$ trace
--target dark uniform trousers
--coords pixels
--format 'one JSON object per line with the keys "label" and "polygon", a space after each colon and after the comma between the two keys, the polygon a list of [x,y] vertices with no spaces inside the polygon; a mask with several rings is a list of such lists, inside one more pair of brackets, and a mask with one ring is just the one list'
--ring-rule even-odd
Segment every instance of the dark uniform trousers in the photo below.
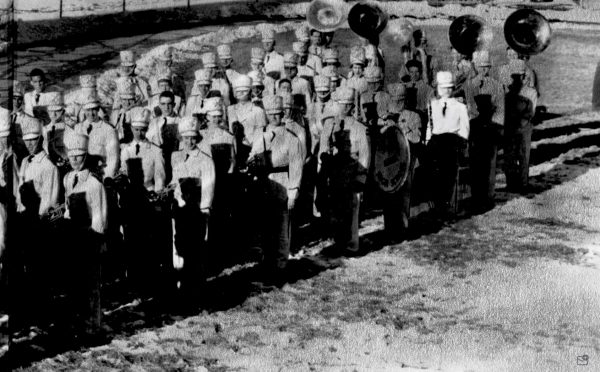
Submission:
{"label": "dark uniform trousers", "polygon": [[[206,268],[203,259],[206,254],[206,247],[205,238],[208,222],[206,217],[201,212],[198,203],[186,200],[186,205],[183,207],[176,206],[174,209],[175,229],[175,245],[178,255],[182,257],[184,261],[181,276],[181,287],[184,293],[189,293],[200,285],[205,277]],[[193,300],[192,297],[187,300]]]}
{"label": "dark uniform trousers", "polygon": [[431,187],[431,200],[433,200],[436,208],[440,211],[449,212],[450,204],[455,191],[456,180],[458,172],[460,154],[464,146],[465,140],[456,134],[447,133],[432,136],[427,147],[431,177],[429,183]]}
{"label": "dark uniform trousers", "polygon": [[528,185],[529,171],[529,164],[531,145],[532,125],[529,121],[527,124],[516,128],[506,128],[505,131],[505,168],[507,188],[513,191],[522,191]]}
{"label": "dark uniform trousers", "polygon": [[469,155],[471,176],[471,195],[475,206],[490,207],[494,202],[497,150],[502,138],[502,127],[485,120],[474,119],[470,121]]}

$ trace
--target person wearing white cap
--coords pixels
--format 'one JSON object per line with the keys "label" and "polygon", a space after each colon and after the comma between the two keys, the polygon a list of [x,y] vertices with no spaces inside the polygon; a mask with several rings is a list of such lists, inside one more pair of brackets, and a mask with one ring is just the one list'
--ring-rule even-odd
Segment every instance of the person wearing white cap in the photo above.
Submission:
{"label": "person wearing white cap", "polygon": [[196,118],[190,117],[183,117],[178,125],[178,130],[182,140],[182,150],[174,152],[171,157],[173,176],[171,183],[179,186],[175,190],[175,198],[179,201],[174,211],[175,229],[175,246],[178,255],[184,258],[181,285],[182,290],[190,294],[203,275],[201,267],[206,241],[208,219],[211,213],[215,187],[215,165],[211,155],[199,147],[199,124]]}
{"label": "person wearing white cap", "polygon": [[80,319],[83,324],[78,325],[87,337],[97,337],[103,332],[102,325],[101,296],[101,257],[108,225],[108,203],[107,196],[104,186],[93,174],[87,166],[87,162],[89,139],[86,134],[69,131],[65,137],[65,144],[72,170],[64,178],[63,183],[67,208],[65,215],[65,219],[70,222],[69,228],[68,251],[75,262],[68,262],[64,264],[69,271],[71,276],[69,297],[75,300],[74,306],[68,309],[74,312],[70,319]]}
{"label": "person wearing white cap", "polygon": [[265,75],[260,71],[252,70],[247,75],[251,78],[252,82],[251,99],[254,104],[264,109],[262,105],[262,100],[265,87],[264,84],[264,79]]}
{"label": "person wearing white cap", "polygon": [[323,68],[321,72],[321,76],[327,77],[329,79],[330,85],[329,89],[331,94],[334,94],[337,89],[341,86],[341,81],[342,83],[341,77],[334,66],[327,66]]}
{"label": "person wearing white cap", "polygon": [[262,40],[263,48],[265,52],[264,65],[265,73],[271,77],[276,80],[283,76],[284,72],[284,59],[282,55],[275,51],[275,33],[271,28],[262,32]]}
{"label": "person wearing white cap", "polygon": [[203,114],[203,103],[211,89],[212,79],[212,72],[206,69],[195,70],[195,78],[191,92],[185,110],[184,116],[189,116]]}
{"label": "person wearing white cap", "polygon": [[[97,85],[97,81],[95,76],[90,74],[79,75],[79,81],[80,87],[73,98],[71,102],[67,107],[67,111],[70,112],[77,122],[82,122],[85,120],[84,113],[82,108],[84,104],[83,101],[89,94],[98,94]],[[99,117],[103,119],[109,118],[104,109],[100,106],[99,113]]]}
{"label": "person wearing white cap", "polygon": [[174,93],[181,98],[185,103],[186,95],[186,88],[184,79],[181,75],[173,65],[173,49],[170,45],[166,45],[159,49],[158,54],[156,58],[155,70],[155,74],[159,72],[166,72],[171,75],[172,89]]}
{"label": "person wearing white cap", "polygon": [[389,237],[394,238],[401,238],[406,233],[409,226],[411,193],[415,167],[422,152],[422,124],[420,116],[415,112],[407,109],[405,103],[407,88],[401,83],[389,84],[387,89],[391,98],[389,109],[390,116],[385,122],[385,127],[381,130],[388,126],[396,126],[401,129],[410,146],[410,160],[407,178],[399,190],[393,193],[382,193],[382,202],[384,214],[384,228]]}
{"label": "person wearing white cap", "polygon": [[231,45],[227,44],[222,44],[217,47],[217,52],[220,64],[220,68],[223,70],[229,84],[231,86],[233,82],[240,74],[240,73],[232,68],[233,60]]}
{"label": "person wearing white cap", "polygon": [[65,133],[74,129],[74,128],[66,124],[63,118],[65,111],[63,92],[52,92],[48,94],[48,104],[47,109],[51,122],[43,128],[44,148],[47,153],[54,164],[58,167],[61,174],[61,179],[66,173],[66,169],[68,166],[68,158],[64,142]]}
{"label": "person wearing white cap", "polygon": [[323,129],[323,119],[329,116],[335,115],[337,107],[333,99],[331,99],[330,78],[324,75],[317,75],[314,80],[316,93],[315,99],[309,107],[307,115],[311,137],[311,142],[310,154],[316,155],[321,133]]}
{"label": "person wearing white cap", "polygon": [[[121,62],[119,70],[119,77],[126,77],[131,79],[135,88],[135,99],[141,103],[142,105],[147,104],[151,93],[149,84],[145,79],[140,76],[135,74],[136,63],[135,58],[136,57],[134,52],[129,50],[120,51],[120,56]],[[120,108],[120,102],[119,93],[115,91],[115,95],[113,101],[113,108]]]}
{"label": "person wearing white cap", "polygon": [[284,55],[284,59],[285,73],[284,78],[290,80],[291,84],[292,91],[292,95],[301,95],[304,99],[304,105],[308,110],[308,107],[312,101],[312,89],[309,81],[305,79],[298,76],[298,59],[296,54],[292,52],[286,52]]}
{"label": "person wearing white cap", "polygon": [[340,72],[341,63],[339,57],[339,51],[334,48],[327,48],[323,50],[322,59],[323,68],[333,69],[338,76],[339,76],[338,80],[340,85],[345,85],[346,79]]}
{"label": "person wearing white cap", "polygon": [[496,161],[497,149],[502,140],[502,136],[505,119],[505,93],[502,84],[490,76],[490,71],[492,66],[489,51],[477,51],[472,54],[477,75],[465,83],[465,97],[470,119],[469,153],[471,177],[471,192],[473,205],[477,210],[484,211],[491,209],[494,204],[494,195],[496,175]]}
{"label": "person wearing white cap", "polygon": [[177,116],[182,116],[186,110],[186,105],[182,97],[174,93],[172,77],[171,72],[163,70],[157,72],[157,76],[153,79],[152,90],[152,95],[148,105],[148,107],[155,116],[162,116],[162,110],[159,104],[159,98],[161,93],[167,91],[173,92],[175,98],[173,110]]}
{"label": "person wearing white cap", "polygon": [[297,136],[287,129],[283,121],[283,108],[281,96],[268,96],[263,100],[269,123],[266,129],[253,144],[248,163],[253,165],[257,159],[260,167],[269,164],[268,169],[262,169],[267,175],[264,205],[260,205],[264,209],[262,215],[268,217],[263,223],[265,234],[263,243],[264,263],[268,280],[279,281],[284,273],[290,251],[290,233],[291,219],[290,212],[294,207],[299,194],[304,162],[302,156],[302,146]]}
{"label": "person wearing white cap", "polygon": [[93,158],[92,171],[97,172],[99,176],[106,181],[110,182],[117,172],[119,163],[119,140],[117,132],[113,126],[99,118],[100,100],[95,92],[90,92],[83,101],[84,121],[75,125],[75,131],[89,136],[88,151],[89,155]]}
{"label": "person wearing white cap", "polygon": [[442,218],[451,217],[452,213],[450,204],[455,190],[459,163],[459,154],[466,148],[469,135],[469,120],[467,107],[456,99],[451,97],[455,86],[454,75],[449,71],[441,71],[436,74],[438,98],[431,100],[429,110],[429,121],[427,126],[426,139],[428,155],[431,161],[432,178],[430,184],[435,210]]}
{"label": "person wearing white cap", "polygon": [[23,119],[21,126],[24,141],[30,155],[22,161],[19,173],[19,184],[21,196],[20,202],[17,209],[20,212],[26,212],[29,214],[42,215],[58,202],[60,185],[58,169],[51,161],[48,155],[43,148],[42,125],[41,120],[28,116]]}
{"label": "person wearing white cap", "polygon": [[383,73],[380,67],[367,67],[365,70],[365,79],[367,83],[368,90],[360,96],[359,100],[360,104],[359,110],[361,121],[367,125],[367,127],[382,125],[388,114],[388,109],[391,99],[389,93],[384,90],[383,80],[384,78]]}
{"label": "person wearing white cap", "polygon": [[120,77],[116,79],[117,93],[120,99],[118,108],[113,108],[110,119],[110,124],[116,129],[120,143],[128,143],[132,140],[131,123],[130,110],[135,107],[138,107],[142,104],[136,100],[136,88],[135,81],[128,77]]}
{"label": "person wearing white cap", "polygon": [[355,102],[355,91],[351,88],[340,87],[337,91],[335,97],[338,108],[337,116],[326,118],[320,141],[318,172],[322,178],[328,180],[328,185],[318,191],[318,196],[317,204],[321,213],[334,221],[333,227],[335,244],[334,249],[335,253],[352,254],[358,253],[359,247],[358,231],[359,225],[359,210],[371,160],[371,151],[365,125],[353,118],[352,114]]}
{"label": "person wearing white cap", "polygon": [[263,76],[262,80],[264,87],[263,96],[276,94],[276,81],[273,77],[266,74],[264,67],[264,63],[266,52],[261,48],[251,48],[250,70],[259,73]]}
{"label": "person wearing white cap", "polygon": [[201,58],[202,58],[203,69],[207,70],[210,74],[211,82],[211,90],[220,92],[223,99],[225,105],[228,106],[231,104],[232,96],[232,92],[230,84],[224,76],[222,77],[216,75],[218,67],[216,54],[213,52],[207,52],[202,54]]}
{"label": "person wearing white cap", "polygon": [[352,48],[350,54],[350,63],[351,69],[345,82],[345,86],[351,88],[355,89],[359,98],[362,93],[367,91],[368,87],[366,79],[364,77],[364,70],[366,63],[366,59],[364,53],[364,47],[356,46]]}
{"label": "person wearing white cap", "polygon": [[207,124],[205,129],[200,130],[201,140],[200,146],[212,154],[216,173],[213,204],[211,218],[211,233],[209,237],[212,247],[224,247],[213,253],[216,260],[226,259],[227,254],[231,253],[231,249],[223,249],[230,246],[233,241],[229,227],[232,226],[231,217],[234,205],[234,200],[237,193],[234,175],[236,168],[236,143],[234,135],[223,127],[223,103],[220,97],[207,98],[205,105]]}
{"label": "person wearing white cap", "polygon": [[267,125],[266,115],[264,110],[251,102],[250,94],[252,83],[251,78],[246,75],[241,75],[234,83],[234,90],[237,103],[227,108],[227,116],[229,123],[229,130],[236,136],[237,146],[238,164],[245,164],[247,154],[253,143]]}
{"label": "person wearing white cap", "polygon": [[282,100],[283,115],[282,120],[285,127],[297,137],[301,144],[303,162],[307,159],[307,133],[306,126],[301,125],[305,123],[305,119],[295,106],[294,96],[290,94],[284,94],[280,96]]}
{"label": "person wearing white cap", "polygon": [[300,42],[294,42],[292,46],[293,50],[297,57],[298,63],[298,76],[302,77],[308,80],[308,81],[312,81],[312,79],[318,73],[315,68],[307,64],[308,59],[308,55],[307,44]]}
{"label": "person wearing white cap", "polygon": [[510,192],[526,193],[529,182],[529,162],[531,146],[532,125],[531,121],[535,114],[537,102],[537,91],[526,84],[525,80],[527,71],[525,62],[519,58],[510,62],[512,83],[508,85],[505,100],[505,119],[504,130],[505,152],[505,169],[507,188]]}
{"label": "person wearing white cap", "polygon": [[161,285],[161,268],[165,269],[172,252],[171,234],[164,234],[169,228],[169,219],[157,211],[160,204],[153,204],[149,198],[164,189],[166,176],[165,169],[165,162],[161,149],[146,139],[151,114],[148,108],[136,107],[131,110],[131,122],[133,138],[130,143],[121,146],[121,172],[127,175],[129,182],[127,189],[125,207],[123,211],[124,223],[124,237],[125,245],[128,249],[127,259],[127,278],[134,292],[141,297],[154,296]]}
{"label": "person wearing white cap", "polygon": [[161,110],[161,116],[152,119],[147,134],[148,140],[162,149],[162,153],[165,160],[166,178],[167,183],[171,181],[172,171],[170,164],[171,154],[179,149],[181,145],[178,133],[178,124],[181,118],[174,113],[174,105],[175,97],[173,93],[169,91],[165,91],[159,95],[159,106]]}
{"label": "person wearing white cap", "polygon": [[[302,24],[295,32],[298,43],[299,42],[303,45],[302,49],[307,55],[305,64],[302,58],[300,58],[299,69],[299,75],[302,76],[304,75],[303,66],[305,66],[312,70],[315,74],[319,74],[322,67],[322,62],[320,57],[320,51],[318,52],[319,54],[311,53],[309,51],[309,45],[311,41],[311,36],[308,27]],[[314,76],[312,75],[306,75],[309,76]],[[296,52],[296,49],[293,50]]]}

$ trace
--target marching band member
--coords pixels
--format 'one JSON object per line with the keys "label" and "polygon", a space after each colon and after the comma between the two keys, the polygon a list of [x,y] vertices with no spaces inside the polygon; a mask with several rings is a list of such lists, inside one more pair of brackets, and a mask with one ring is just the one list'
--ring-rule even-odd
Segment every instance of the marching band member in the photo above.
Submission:
{"label": "marching band member", "polygon": [[267,74],[265,74],[264,63],[266,56],[264,49],[258,48],[252,48],[251,51],[251,64],[250,62],[251,71],[255,71],[261,73],[263,77],[263,83],[265,88],[263,92],[263,96],[270,95],[276,95],[276,90],[277,84],[275,79]]}
{"label": "marching band member", "polygon": [[356,46],[351,49],[350,56],[350,62],[351,70],[348,75],[346,82],[346,87],[353,88],[357,93],[357,97],[358,97],[367,91],[368,87],[366,79],[364,77],[364,71],[366,60],[364,52],[364,47]]}
{"label": "marching band member", "polygon": [[293,53],[287,52],[284,55],[284,65],[285,73],[284,77],[291,81],[292,95],[299,95],[303,96],[304,100],[304,105],[307,106],[311,103],[312,99],[312,90],[309,82],[305,79],[298,76],[298,62],[297,55]]}
{"label": "marching band member", "polygon": [[51,207],[57,204],[59,195],[59,177],[58,170],[52,162],[43,147],[42,130],[42,125],[41,120],[28,116],[23,119],[22,123],[23,139],[28,150],[29,154],[22,162],[19,174],[19,180],[21,195],[21,199],[17,209],[20,213],[26,211],[30,213],[34,210],[36,215],[42,215]]}
{"label": "marching band member", "polygon": [[496,166],[497,146],[501,141],[505,117],[505,96],[504,89],[501,83],[490,77],[491,63],[489,51],[477,51],[473,55],[477,76],[465,83],[465,96],[470,119],[470,133],[469,158],[471,162],[471,192],[474,206],[483,210],[491,209],[494,204],[494,192],[496,180]]}
{"label": "marching band member", "polygon": [[134,291],[140,296],[151,296],[160,284],[159,278],[162,271],[172,258],[172,243],[166,242],[164,231],[170,228],[170,224],[158,214],[149,198],[153,194],[161,192],[164,188],[166,178],[164,157],[160,148],[146,139],[151,113],[147,108],[137,107],[131,110],[131,121],[133,136],[132,142],[121,146],[121,171],[128,176],[129,182],[126,198],[124,224],[125,242],[128,250],[127,277]]}
{"label": "marching band member", "polygon": [[[319,74],[321,70],[322,66],[322,61],[319,55],[310,52],[309,50],[311,41],[311,37],[309,34],[309,29],[304,26],[299,28],[298,27],[296,34],[298,41],[304,43],[304,49],[307,53],[307,57],[306,66],[308,67],[317,74]],[[302,76],[302,72],[298,74]]]}
{"label": "marching band member", "polygon": [[[90,74],[88,74],[79,76],[80,89],[76,93],[74,98],[68,109],[79,122],[83,122],[85,120],[84,113],[82,108],[84,104],[83,101],[91,92],[98,95],[97,88],[97,82],[95,76]],[[107,115],[102,107],[100,109],[99,116],[104,119],[108,116]]]}
{"label": "marching band member", "polygon": [[423,80],[426,84],[430,85],[434,81],[434,77],[439,67],[438,64],[438,60],[433,56],[428,53],[428,39],[425,30],[418,29],[413,32],[413,40],[415,48],[412,58],[421,63],[421,68]]}
{"label": "marching band member", "polygon": [[423,79],[422,68],[422,64],[415,60],[411,60],[406,64],[409,80],[404,84],[407,89],[406,102],[408,109],[418,112],[424,120],[422,121],[426,122],[428,104],[435,94],[433,89]]}
{"label": "marching band member", "polygon": [[299,42],[305,43],[307,48],[308,48],[310,40],[309,30],[307,26],[303,24],[296,28],[294,32],[295,34],[296,40]]}
{"label": "marching band member", "polygon": [[335,70],[339,77],[339,84],[344,85],[347,79],[341,75],[339,69],[341,65],[339,58],[339,53],[337,49],[331,48],[327,48],[323,50],[323,58],[322,56],[323,64],[323,68],[328,67]]}
{"label": "marching band member", "polygon": [[230,226],[232,226],[232,219],[233,208],[238,206],[234,201],[240,193],[233,174],[236,170],[236,144],[235,137],[223,125],[223,105],[220,97],[213,97],[206,100],[205,110],[208,124],[205,129],[200,130],[201,141],[200,148],[205,149],[207,153],[211,154],[215,167],[215,176],[214,197],[211,210],[209,242],[212,258],[217,261],[215,267],[223,269],[220,263],[227,261],[232,249],[224,247],[232,247],[234,240],[230,235]]}
{"label": "marching band member", "polygon": [[47,104],[47,93],[46,88],[47,80],[44,71],[38,68],[34,68],[29,74],[30,80],[30,84],[34,90],[24,94],[24,112],[28,115],[33,116],[41,120],[44,125],[48,123],[49,120],[46,108]]}
{"label": "marching band member", "polygon": [[129,143],[132,138],[130,109],[140,106],[140,102],[136,100],[136,86],[134,80],[126,77],[121,77],[116,79],[117,89],[117,93],[119,97],[119,108],[113,108],[110,119],[110,123],[116,130],[118,137],[120,143]]}
{"label": "marching band member", "polygon": [[19,81],[13,81],[13,111],[11,114],[11,141],[15,154],[17,157],[18,164],[21,164],[22,159],[28,155],[28,151],[23,140],[21,124],[26,116],[28,116],[24,111],[24,87]]}
{"label": "marching band member", "polygon": [[[120,57],[121,61],[119,71],[119,76],[123,78],[128,78],[131,80],[134,87],[135,95],[135,101],[142,105],[147,104],[150,96],[150,91],[148,82],[143,78],[135,74],[136,65],[134,52],[129,50],[120,51]],[[113,101],[113,109],[118,109],[121,105],[119,92],[116,92]]]}
{"label": "marching band member", "polygon": [[264,76],[262,72],[252,70],[247,75],[251,78],[252,82],[252,88],[251,93],[252,99],[252,103],[264,109],[262,102],[264,89],[264,85],[263,80]]}
{"label": "marching band member", "polygon": [[330,212],[334,222],[334,239],[337,250],[347,253],[357,253],[359,249],[358,231],[359,225],[359,209],[371,159],[371,151],[365,125],[352,118],[352,111],[355,100],[354,96],[355,92],[352,88],[339,88],[336,94],[336,99],[338,106],[338,115],[333,118],[326,118],[321,136],[319,155],[319,172],[329,179],[329,183],[325,198],[329,197]]}
{"label": "marching band member", "polygon": [[182,139],[183,149],[175,152],[171,156],[171,163],[173,171],[172,183],[179,184],[175,190],[175,199],[180,201],[174,210],[175,230],[175,245],[177,252],[184,260],[181,284],[183,290],[191,296],[190,291],[201,277],[201,258],[206,249],[206,238],[210,213],[214,196],[215,176],[215,165],[211,156],[199,147],[199,126],[197,120],[192,117],[183,117],[178,124],[179,135]]}
{"label": "marching band member", "polygon": [[92,171],[98,171],[98,174],[104,179],[114,177],[118,169],[119,159],[119,140],[116,130],[109,124],[99,118],[99,113],[100,103],[96,93],[92,93],[83,100],[83,107],[85,118],[85,122],[76,124],[75,129],[79,134],[80,132],[89,136],[88,151],[89,155],[97,159],[91,167],[99,166],[102,169],[92,169]]}
{"label": "marching band member", "polygon": [[232,68],[233,59],[232,55],[231,46],[228,44],[222,44],[217,47],[217,52],[220,64],[220,68],[224,71],[227,81],[230,86],[232,85],[234,80],[241,74]]}
{"label": "marching band member", "polygon": [[240,165],[245,164],[248,152],[256,139],[267,125],[265,111],[251,102],[250,97],[250,92],[252,83],[251,78],[246,75],[241,75],[234,83],[234,90],[237,103],[227,108],[227,116],[229,123],[229,130],[233,133],[236,138],[236,145],[238,158],[237,161]]}
{"label": "marching band member", "polygon": [[65,111],[64,100],[62,92],[53,92],[48,94],[48,104],[47,108],[50,119],[50,123],[43,128],[44,148],[52,162],[58,167],[61,180],[67,172],[68,164],[68,157],[64,143],[64,139],[65,133],[75,129],[64,121],[64,115]]}
{"label": "marching band member", "polygon": [[16,156],[12,150],[10,138],[12,132],[11,127],[10,113],[7,109],[0,108],[0,168],[2,171],[0,173],[0,289],[2,289],[2,293],[6,293],[6,278],[8,257],[6,251],[6,244],[8,221],[12,219],[16,204],[16,200],[19,196],[18,188],[19,184],[19,169]]}
{"label": "marching band member", "polygon": [[315,57],[321,58],[322,54],[323,47],[321,46],[323,45],[322,41],[323,41],[321,32],[315,29],[310,29],[310,43],[309,48],[308,50],[310,55],[317,56]]}
{"label": "marching band member", "polygon": [[374,45],[366,43],[368,44],[364,46],[365,51],[366,67],[381,67],[383,72],[385,68],[385,62],[382,54],[382,50]]}
{"label": "marching band member", "polygon": [[[182,97],[174,93],[171,74],[167,71],[160,71],[155,79],[152,84],[152,96],[149,102],[148,107],[155,116],[162,116],[162,111],[160,110],[159,99],[161,93],[167,91],[173,92],[175,99],[175,104],[173,109],[174,113],[178,116],[182,116],[185,111],[185,103]],[[160,115],[156,115],[159,113],[160,111]]]}
{"label": "marching band member", "polygon": [[317,73],[313,67],[308,65],[308,45],[302,42],[294,42],[292,45],[293,50],[296,55],[298,62],[298,76],[307,80],[312,83],[312,80]]}
{"label": "marching band member", "polygon": [[188,102],[184,111],[186,116],[192,116],[193,114],[202,113],[203,109],[203,103],[207,96],[210,90],[211,84],[211,71],[204,69],[199,70],[195,71],[195,78]]}
{"label": "marching band member", "polygon": [[431,169],[433,173],[430,186],[437,189],[432,192],[432,199],[435,204],[436,211],[443,216],[451,213],[450,204],[454,191],[458,172],[459,158],[459,152],[466,147],[466,142],[469,137],[469,120],[466,106],[451,96],[455,86],[453,73],[447,71],[441,71],[436,74],[438,98],[432,100],[429,107],[430,114],[426,137],[428,155],[431,161]]}
{"label": "marching band member", "polygon": [[520,59],[516,59],[511,62],[511,74],[512,82],[508,87],[506,97],[505,134],[505,168],[507,187],[508,190],[516,192],[525,192],[528,185],[529,169],[529,159],[530,155],[532,127],[531,120],[535,114],[535,110],[537,103],[537,92],[526,84],[526,66],[524,61]]}
{"label": "marching band member", "polygon": [[464,55],[459,52],[456,49],[452,48],[451,49],[452,58],[450,71],[452,72],[455,77],[455,85],[454,94],[457,98],[462,99],[464,95],[463,86],[464,83],[474,77],[476,74],[471,55]]}
{"label": "marching band member", "polygon": [[535,89],[538,93],[539,98],[539,82],[537,77],[537,73],[529,66],[527,64],[529,60],[529,56],[524,55],[520,55],[514,50],[510,47],[507,47],[506,51],[507,57],[507,63],[501,66],[498,70],[498,80],[506,87],[512,84],[511,67],[511,62],[515,60],[520,59],[526,62],[526,69],[524,83],[531,88]]}
{"label": "marching band member", "polygon": [[86,134],[69,131],[65,137],[65,143],[72,171],[67,174],[63,181],[67,203],[66,219],[71,222],[69,229],[70,242],[67,256],[69,260],[64,263],[64,270],[68,269],[73,279],[69,281],[72,292],[70,298],[74,299],[74,304],[67,309],[75,311],[76,315],[68,318],[69,320],[78,319],[83,325],[83,336],[94,338],[99,336],[103,332],[102,323],[101,298],[101,257],[105,242],[105,233],[107,229],[107,198],[104,186],[87,167],[86,158],[88,154],[88,138]]}
{"label": "marching band member", "polygon": [[383,81],[383,73],[380,67],[367,67],[365,70],[365,79],[367,82],[367,91],[361,95],[359,101],[360,103],[361,121],[369,126],[382,124],[381,120],[385,119],[387,115],[390,102],[390,94],[384,90]]}
{"label": "marching band member", "polygon": [[411,192],[415,168],[421,152],[422,135],[421,126],[421,117],[415,112],[407,109],[405,104],[406,94],[406,87],[400,83],[388,85],[388,91],[391,97],[389,109],[390,117],[385,123],[385,126],[392,125],[398,126],[402,131],[409,142],[410,150],[410,162],[406,181],[398,191],[392,194],[383,194],[384,227],[386,232],[392,237],[401,237],[407,231],[409,226],[411,199]]}
{"label": "marching band member", "polygon": [[282,120],[283,114],[282,98],[278,96],[269,96],[264,99],[264,104],[269,124],[266,129],[254,143],[249,156],[249,164],[255,159],[262,158],[266,164],[262,165],[267,176],[264,185],[266,189],[264,204],[267,221],[263,221],[265,230],[263,249],[267,274],[274,276],[266,279],[280,279],[286,267],[290,251],[290,236],[291,220],[290,211],[294,208],[299,192],[303,169],[302,146],[296,135],[289,131]]}
{"label": "marching band member", "polygon": [[[159,106],[161,109],[161,116],[153,119],[150,124],[147,134],[148,140],[161,148],[163,156],[165,160],[166,178],[167,183],[171,180],[172,172],[170,165],[171,154],[180,148],[180,141],[178,135],[178,124],[181,119],[174,112],[174,97],[173,93],[169,91],[165,91],[159,95]],[[193,96],[189,98],[192,100]]]}
{"label": "marching band member", "polygon": [[262,42],[265,53],[264,63],[264,67],[266,74],[270,76],[276,80],[285,74],[284,67],[284,59],[282,55],[275,51],[275,32],[271,29],[265,30],[262,34]]}
{"label": "marching band member", "polygon": [[333,95],[336,90],[341,86],[341,80],[336,68],[333,66],[327,66],[322,68],[321,76],[327,77],[329,79],[330,83],[329,92]]}
{"label": "marching band member", "polygon": [[209,71],[211,80],[211,90],[218,91],[221,93],[221,96],[225,105],[228,106],[231,104],[231,88],[229,84],[225,78],[216,76],[217,67],[218,67],[215,53],[211,52],[203,53],[201,57],[202,59],[203,69]]}
{"label": "marching band member", "polygon": [[311,107],[307,114],[311,137],[311,145],[310,154],[316,154],[318,150],[318,145],[323,127],[323,118],[334,115],[337,108],[335,102],[331,98],[332,96],[330,90],[330,80],[328,76],[320,75],[315,78],[316,98],[309,107]]}
{"label": "marching band member", "polygon": [[185,82],[183,78],[175,69],[173,65],[173,48],[167,45],[160,49],[156,60],[155,71],[157,72],[161,71],[165,71],[169,73],[171,77],[172,89],[175,95],[179,96],[185,103],[186,97],[186,91]]}
{"label": "marching band member", "polygon": [[282,104],[283,114],[282,121],[285,127],[297,137],[301,144],[301,152],[303,162],[307,156],[307,138],[305,126],[301,125],[300,122],[304,123],[305,118],[301,115],[298,115],[294,106],[294,97],[290,94],[285,94],[280,96],[282,99]]}

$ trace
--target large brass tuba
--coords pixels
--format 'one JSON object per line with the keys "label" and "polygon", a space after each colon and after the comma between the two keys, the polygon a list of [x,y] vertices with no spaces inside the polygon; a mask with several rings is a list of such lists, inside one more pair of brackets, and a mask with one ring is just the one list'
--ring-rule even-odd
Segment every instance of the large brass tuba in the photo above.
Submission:
{"label": "large brass tuba", "polygon": [[532,55],[540,53],[546,49],[550,44],[552,33],[549,23],[543,15],[532,9],[519,9],[512,13],[507,19],[504,25],[504,35],[508,45],[519,54],[528,55]]}
{"label": "large brass tuba", "polygon": [[322,32],[331,32],[343,26],[343,24],[347,21],[348,11],[348,5],[342,0],[313,0],[310,4],[306,15],[308,26]]}
{"label": "large brass tuba", "polygon": [[474,15],[464,15],[455,19],[450,25],[448,35],[449,41],[455,50],[464,55],[469,55],[478,50],[482,50],[489,49],[493,38],[493,31],[482,18]]}
{"label": "large brass tuba", "polygon": [[354,5],[350,10],[348,14],[348,23],[351,30],[361,37],[368,39],[372,39],[378,36],[386,28],[388,20],[388,16],[375,2],[361,2]]}

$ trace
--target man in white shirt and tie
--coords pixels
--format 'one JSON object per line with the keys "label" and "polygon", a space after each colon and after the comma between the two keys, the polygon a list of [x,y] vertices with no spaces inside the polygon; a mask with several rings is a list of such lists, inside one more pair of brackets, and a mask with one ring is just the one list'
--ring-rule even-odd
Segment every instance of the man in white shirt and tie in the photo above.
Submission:
{"label": "man in white shirt and tie", "polygon": [[460,150],[465,149],[469,134],[469,120],[467,107],[456,99],[451,97],[454,87],[454,75],[448,71],[441,71],[436,74],[438,97],[430,102],[429,112],[430,111],[426,135],[427,150],[430,158],[432,177],[430,181],[431,190],[436,212],[442,217],[447,217],[451,214],[450,203],[454,194],[458,172]]}
{"label": "man in white shirt and tie", "polygon": [[266,53],[264,61],[264,67],[266,74],[270,76],[276,80],[283,76],[284,72],[284,60],[283,56],[274,50],[275,44],[275,32],[271,29],[263,31],[262,38],[263,47]]}

